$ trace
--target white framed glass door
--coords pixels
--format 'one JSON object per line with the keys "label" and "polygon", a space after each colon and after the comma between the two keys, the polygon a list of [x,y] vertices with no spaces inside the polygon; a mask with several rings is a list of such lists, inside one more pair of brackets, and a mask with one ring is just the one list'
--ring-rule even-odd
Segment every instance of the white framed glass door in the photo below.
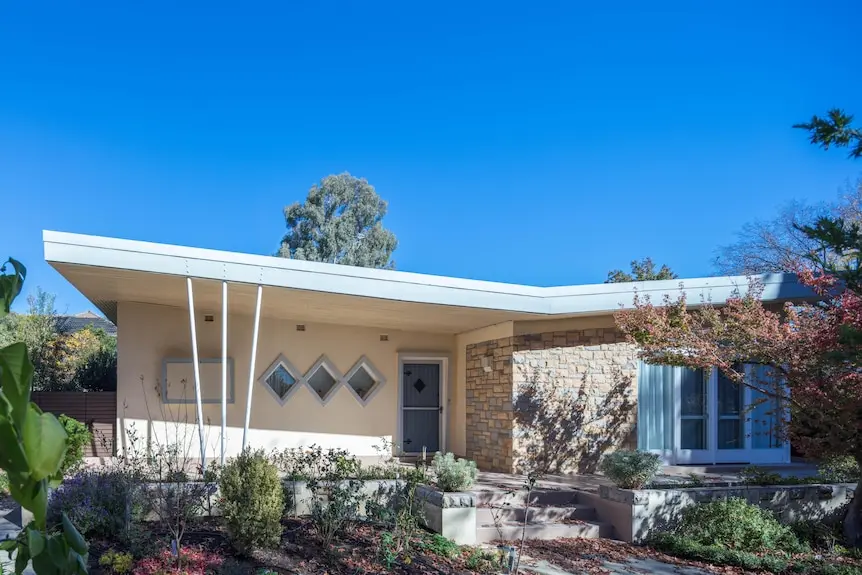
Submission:
{"label": "white framed glass door", "polygon": [[709,405],[708,380],[702,369],[695,370],[682,368],[677,368],[675,373],[676,407],[678,422],[676,429],[674,463],[710,463],[713,457],[710,447],[710,422]]}
{"label": "white framed glass door", "polygon": [[[773,397],[731,380],[718,370],[696,370],[679,367],[652,365],[640,363],[638,380],[638,448],[659,454],[667,464],[715,464],[728,463],[753,464],[790,463],[790,448],[778,432],[781,417],[787,416],[780,411],[780,402]],[[752,364],[743,366],[750,384],[759,379],[768,379],[772,376],[767,367]]]}

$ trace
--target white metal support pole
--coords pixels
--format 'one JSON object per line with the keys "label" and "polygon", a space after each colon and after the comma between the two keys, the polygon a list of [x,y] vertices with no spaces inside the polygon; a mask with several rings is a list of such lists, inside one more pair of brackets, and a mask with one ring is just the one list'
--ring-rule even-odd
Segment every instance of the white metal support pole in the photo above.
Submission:
{"label": "white metal support pole", "polygon": [[187,277],[187,283],[189,306],[190,327],[192,340],[193,362],[194,381],[196,405],[200,441],[201,463],[202,469],[206,469],[205,452],[205,439],[200,380],[200,371],[197,340],[195,312],[192,281],[191,277]]}
{"label": "white metal support pole", "polygon": [[242,449],[245,450],[247,443],[247,438],[250,422],[250,418],[252,402],[252,394],[254,386],[255,370],[255,364],[259,329],[262,294],[262,285],[258,285],[256,307],[254,322],[251,354],[247,396],[247,401],[243,433]]}
{"label": "white metal support pole", "polygon": [[222,379],[221,402],[221,441],[220,464],[224,467],[225,459],[226,426],[227,410],[227,402],[226,398],[227,390],[227,367],[228,323],[228,285],[226,281],[223,281],[222,290]]}

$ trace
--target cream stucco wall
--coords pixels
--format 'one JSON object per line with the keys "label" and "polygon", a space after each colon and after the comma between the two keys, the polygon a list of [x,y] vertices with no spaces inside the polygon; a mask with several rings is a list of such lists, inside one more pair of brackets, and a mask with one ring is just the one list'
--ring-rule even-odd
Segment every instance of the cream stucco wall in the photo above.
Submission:
{"label": "cream stucco wall", "polygon": [[[394,440],[398,432],[398,352],[437,352],[453,358],[448,390],[447,449],[458,452],[464,443],[463,416],[463,384],[456,349],[456,336],[322,324],[306,324],[306,331],[296,331],[297,322],[261,317],[249,439],[249,445],[263,448],[307,446],[315,443],[327,447],[343,447],[360,456],[373,456],[382,436]],[[142,441],[149,434],[177,436],[198,447],[195,404],[162,404],[157,390],[162,378],[162,359],[167,358],[189,358],[192,354],[187,310],[165,306],[120,302],[118,306],[118,430],[127,430],[132,425]],[[280,353],[303,375],[324,353],[343,375],[364,355],[387,378],[384,385],[363,407],[347,388],[340,388],[325,406],[304,387],[295,390],[282,406],[258,380]],[[228,355],[234,362],[235,403],[227,405],[227,454],[239,453],[241,446],[248,384],[253,318],[246,315],[230,315]],[[204,322],[203,313],[197,313],[197,324],[200,359],[221,357],[221,321],[217,314],[214,322]],[[218,455],[220,443],[221,409],[219,404],[203,404],[208,457]],[[160,421],[178,419],[189,423],[185,427]],[[120,433],[119,441],[128,448],[129,433]],[[388,334],[388,341],[379,340],[382,333]]]}

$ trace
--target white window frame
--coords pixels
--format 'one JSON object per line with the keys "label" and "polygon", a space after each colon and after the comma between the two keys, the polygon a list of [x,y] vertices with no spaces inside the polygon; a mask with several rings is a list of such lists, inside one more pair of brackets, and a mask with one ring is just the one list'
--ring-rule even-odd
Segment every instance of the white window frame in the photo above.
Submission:
{"label": "white window frame", "polygon": [[[322,405],[326,405],[336,394],[344,380],[343,376],[331,360],[326,355],[322,355],[318,359],[305,374],[301,379],[301,383],[306,386],[308,390]],[[319,369],[324,369],[334,381],[332,386],[324,396],[320,396],[311,384],[310,379],[316,374]]]}
{"label": "white window frame", "polygon": [[[257,382],[263,387],[283,406],[296,391],[297,388],[302,386],[303,381],[303,377],[299,371],[295,367],[283,354],[280,354],[265,371],[262,376],[258,378]],[[286,370],[294,379],[294,383],[284,397],[280,397],[270,386],[267,382],[267,378],[275,372],[279,365],[283,366]],[[317,395],[315,391],[313,395]]]}
{"label": "white window frame", "polygon": [[[364,407],[366,406],[386,383],[386,379],[382,374],[367,357],[363,355],[350,369],[344,377],[342,381],[357,401]],[[365,370],[368,375],[375,381],[364,398],[359,395],[350,383],[350,379],[361,369]]]}

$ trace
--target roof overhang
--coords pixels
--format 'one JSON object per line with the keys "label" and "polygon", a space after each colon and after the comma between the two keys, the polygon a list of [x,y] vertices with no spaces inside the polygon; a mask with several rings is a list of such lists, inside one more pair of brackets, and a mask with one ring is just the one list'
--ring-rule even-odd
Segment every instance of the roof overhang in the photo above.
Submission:
{"label": "roof overhang", "polygon": [[[44,231],[45,259],[110,318],[116,322],[116,302],[125,301],[186,307],[185,277],[195,278],[195,300],[203,308],[220,309],[221,281],[229,281],[231,310],[238,313],[252,313],[257,284],[265,287],[264,314],[304,321],[458,333],[501,322],[608,314],[631,304],[636,293],[658,302],[666,295],[675,298],[683,291],[691,304],[707,300],[719,305],[735,294],[747,292],[751,278],[743,276],[555,287],[536,287],[322,263],[52,231]],[[811,298],[812,293],[791,274],[769,274],[758,277],[763,287],[762,300],[774,302]]]}

